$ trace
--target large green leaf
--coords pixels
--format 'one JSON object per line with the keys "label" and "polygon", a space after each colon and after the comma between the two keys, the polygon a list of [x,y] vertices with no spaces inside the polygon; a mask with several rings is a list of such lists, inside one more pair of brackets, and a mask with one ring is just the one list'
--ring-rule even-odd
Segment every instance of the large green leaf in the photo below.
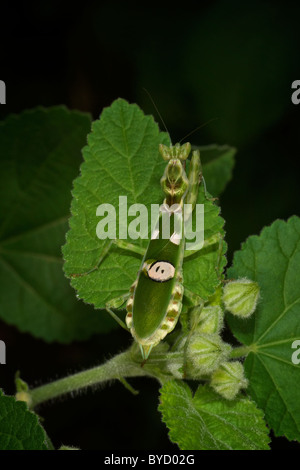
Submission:
{"label": "large green leaf", "polygon": [[295,216],[286,221],[277,220],[269,227],[264,228],[260,236],[251,236],[234,257],[233,267],[229,269],[228,276],[232,278],[247,277],[258,282],[261,290],[261,299],[256,312],[249,320],[239,320],[228,315],[228,321],[235,336],[243,343],[250,346],[252,351],[248,356],[245,362],[245,370],[250,382],[249,392],[258,405],[265,411],[267,420],[277,436],[284,435],[290,439],[300,439],[300,403],[299,399],[300,379],[300,366],[292,362],[292,344],[296,339],[300,340],[300,219]]}
{"label": "large green leaf", "polygon": [[26,402],[16,401],[14,397],[3,395],[0,389],[0,450],[48,450],[47,438],[44,430],[40,424],[36,414],[28,410]]}
{"label": "large green leaf", "polygon": [[[98,205],[108,203],[117,208],[117,228],[119,220],[119,196],[127,196],[128,207],[134,203],[143,203],[149,211],[151,204],[162,204],[163,195],[159,182],[166,164],[157,150],[160,142],[169,143],[165,133],[160,133],[157,125],[151,116],[145,116],[137,105],[130,105],[120,98],[104,110],[99,121],[94,122],[91,133],[88,138],[88,145],[83,149],[84,161],[81,167],[81,174],[74,182],[73,198],[71,210],[70,229],[67,235],[67,243],[63,249],[65,260],[65,271],[70,278],[80,297],[98,308],[104,308],[107,301],[128,291],[137,274],[141,260],[140,256],[112,247],[98,269],[85,276],[73,276],[88,271],[95,266],[107,241],[97,239],[96,228],[99,218],[95,216]],[[188,258],[184,266],[185,285],[205,299],[212,294],[220,281],[220,272],[226,260],[221,257],[220,270],[215,269],[219,257],[217,247],[213,246]],[[205,203],[205,239],[222,232],[224,220],[219,217],[219,208],[210,200],[205,197],[203,185],[200,187],[198,203]],[[129,240],[145,248],[147,240]]]}
{"label": "large green leaf", "polygon": [[263,419],[263,413],[249,399],[241,398],[230,401],[223,399],[207,386],[199,386],[194,396],[186,383],[169,381],[161,388],[160,404],[159,409],[162,414],[162,418],[168,427],[170,439],[179,445],[180,449],[187,450],[249,450],[268,449],[268,430]]}
{"label": "large green leaf", "polygon": [[104,320],[100,319],[91,308],[78,301],[63,274],[62,265],[61,246],[64,242],[71,199],[71,184],[78,171],[81,160],[80,150],[86,141],[86,136],[90,129],[90,116],[77,112],[69,111],[63,107],[55,107],[47,110],[42,108],[24,112],[19,116],[12,115],[0,124],[0,155],[1,161],[0,188],[0,316],[6,322],[47,341],[59,340],[63,342],[86,338],[96,331],[106,331]]}
{"label": "large green leaf", "polygon": [[219,196],[224,190],[226,186],[232,177],[232,172],[234,164],[234,158],[236,151],[236,149],[227,145],[217,146],[219,145],[209,145],[205,146],[194,147],[199,149],[200,153],[207,190],[214,196]]}

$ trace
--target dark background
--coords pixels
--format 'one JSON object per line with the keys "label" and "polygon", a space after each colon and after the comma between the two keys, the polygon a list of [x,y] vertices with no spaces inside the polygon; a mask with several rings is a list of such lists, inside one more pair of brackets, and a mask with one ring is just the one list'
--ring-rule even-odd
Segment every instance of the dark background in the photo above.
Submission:
{"label": "dark background", "polygon": [[[145,112],[159,118],[144,88],[150,92],[170,132],[173,143],[201,124],[214,119],[190,138],[192,143],[202,145],[214,143],[235,145],[238,149],[233,179],[221,198],[222,214],[225,218],[230,264],[234,252],[249,234],[258,234],[262,228],[277,218],[285,219],[299,212],[299,143],[300,107],[291,103],[292,82],[300,78],[300,6],[296,2],[250,1],[203,1],[196,4],[187,1],[177,6],[170,6],[117,1],[69,3],[46,0],[17,7],[15,2],[1,4],[1,42],[0,79],[6,82],[7,104],[0,106],[0,118],[39,105],[49,106],[60,104],[91,113],[96,120],[103,108],[119,97],[138,103]],[[68,398],[42,407],[37,411],[45,418],[44,426],[57,447],[62,443],[84,448],[113,449],[177,449],[169,441],[158,413],[157,383],[150,380],[137,379],[130,381],[141,393],[135,398],[117,382],[101,390],[90,391],[72,400]],[[31,386],[99,363],[127,347],[130,341],[125,331],[115,331],[106,336],[96,336],[87,342],[69,345],[47,344],[0,322],[1,337],[7,345],[8,364],[1,367],[1,385],[7,394],[14,393],[13,375],[18,368]],[[299,445],[277,437],[272,448],[296,449]]]}

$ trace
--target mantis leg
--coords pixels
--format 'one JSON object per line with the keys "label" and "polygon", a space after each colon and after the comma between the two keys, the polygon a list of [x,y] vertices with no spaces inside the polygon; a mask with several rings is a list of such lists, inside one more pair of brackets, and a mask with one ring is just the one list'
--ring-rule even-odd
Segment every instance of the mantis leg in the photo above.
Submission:
{"label": "mantis leg", "polygon": [[201,306],[201,308],[204,304],[204,302],[199,295],[194,293],[190,290],[185,287],[184,290],[184,295],[189,302],[190,302],[192,307]]}
{"label": "mantis leg", "polygon": [[184,253],[184,259],[185,259],[191,256],[205,248],[212,246],[218,243],[219,245],[219,250],[223,249],[222,248],[222,237],[220,233],[218,233],[211,236],[211,237],[204,241],[202,248],[199,250],[186,250]]}
{"label": "mantis leg", "polygon": [[[199,183],[202,182],[204,186],[205,194],[208,199],[216,199],[214,198],[208,198],[207,193],[205,181],[202,173],[202,169],[199,150],[193,152],[190,164],[189,173],[189,189],[187,193],[186,200],[187,204],[192,204],[192,210],[194,210],[197,202],[199,187]],[[219,266],[221,256],[222,248],[222,239],[221,234],[216,234],[204,241],[202,248],[206,248],[219,242],[219,248],[220,252],[217,265]],[[200,250],[186,250],[184,254],[185,259],[190,256],[199,251]]]}
{"label": "mantis leg", "polygon": [[[97,263],[93,268],[88,271],[84,273],[76,274],[72,275],[72,277],[78,277],[87,275],[97,270],[106,256],[109,252],[113,244],[120,248],[124,250],[142,255],[144,255],[144,249],[135,245],[129,243],[123,240],[114,239],[116,240],[110,240],[105,244],[100,257]],[[118,317],[112,309],[115,308],[117,309],[121,307],[129,297],[130,293],[126,293],[118,297],[107,302],[105,307],[107,311],[116,322],[123,328],[128,331],[126,324]]]}
{"label": "mantis leg", "polygon": [[186,203],[192,205],[192,210],[194,210],[197,200],[198,195],[199,185],[202,179],[202,170],[200,158],[200,154],[198,150],[193,152],[192,157],[190,163],[188,179],[189,179],[189,188],[186,197]]}
{"label": "mantis leg", "polygon": [[114,245],[124,250],[141,255],[142,257],[144,254],[145,250],[142,248],[133,244],[127,242],[123,240],[115,239],[111,240],[109,240],[104,246],[99,259],[96,265],[88,271],[83,273],[75,274],[72,275],[72,277],[77,277],[84,276],[90,274],[98,269],[106,256],[109,252],[112,246]]}
{"label": "mantis leg", "polygon": [[[110,309],[115,308],[120,308],[128,298],[130,294],[129,292],[118,297],[113,299],[106,303],[106,309],[107,311],[118,324],[127,331],[130,331],[127,327],[125,323]],[[132,393],[136,396],[139,392],[134,389],[127,381],[124,377],[119,377],[119,381]]]}
{"label": "mantis leg", "polygon": [[127,331],[129,331],[125,323],[114,313],[112,309],[115,308],[117,309],[121,307],[126,301],[129,298],[130,294],[129,292],[127,293],[122,295],[116,298],[112,299],[106,303],[106,309],[107,311],[118,324]]}
{"label": "mantis leg", "polygon": [[189,172],[189,189],[187,195],[187,202],[193,205],[193,210],[195,206],[197,201],[199,183],[203,183],[205,196],[208,200],[214,201],[218,199],[209,195],[206,187],[206,183],[203,175],[201,162],[200,158],[200,154],[199,150],[195,150],[192,155]]}
{"label": "mantis leg", "polygon": [[117,239],[112,240],[112,242],[118,247],[127,251],[138,254],[144,257],[145,249],[141,247],[130,243],[123,240]]}

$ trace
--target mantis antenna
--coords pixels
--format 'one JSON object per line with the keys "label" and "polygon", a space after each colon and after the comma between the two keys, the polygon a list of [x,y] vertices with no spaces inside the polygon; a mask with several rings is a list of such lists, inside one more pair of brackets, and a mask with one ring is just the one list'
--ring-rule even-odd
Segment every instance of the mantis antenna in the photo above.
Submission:
{"label": "mantis antenna", "polygon": [[214,121],[220,118],[215,117],[217,118],[212,118],[201,125],[197,127],[182,138],[179,142],[180,143],[188,137],[190,136],[200,129]]}
{"label": "mantis antenna", "polygon": [[166,131],[169,136],[171,142],[171,139],[170,134],[166,125],[162,117],[161,113],[160,113],[156,104],[150,93],[147,89],[143,87],[143,89],[148,95],[159,117]]}

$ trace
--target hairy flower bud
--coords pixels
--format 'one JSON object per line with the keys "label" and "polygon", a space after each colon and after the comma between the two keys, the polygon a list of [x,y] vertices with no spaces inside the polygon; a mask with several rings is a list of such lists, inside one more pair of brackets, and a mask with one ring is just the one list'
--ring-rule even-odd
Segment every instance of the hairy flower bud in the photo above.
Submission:
{"label": "hairy flower bud", "polygon": [[188,342],[186,352],[188,367],[188,374],[196,378],[205,375],[210,374],[219,367],[219,365],[227,359],[231,349],[230,345],[224,343],[218,334],[212,334],[200,333],[199,331],[195,331],[191,336]]}
{"label": "hairy flower bud", "polygon": [[201,313],[199,317],[199,321],[197,331],[210,334],[215,333],[220,333],[223,326],[223,313],[222,308],[218,305],[208,305],[202,309]]}
{"label": "hairy flower bud", "polygon": [[257,283],[245,278],[243,278],[238,280],[229,282],[224,286],[223,293],[223,300],[226,310],[227,310],[234,315],[245,318],[249,317],[254,311],[256,307],[258,301],[259,295],[259,287]]}
{"label": "hairy flower bud", "polygon": [[168,359],[166,363],[167,372],[177,379],[182,379],[184,376],[184,355],[182,354],[178,354],[178,352],[177,352],[172,355],[173,356],[168,355]]}
{"label": "hairy flower bud", "polygon": [[215,391],[227,399],[230,400],[234,399],[240,390],[247,387],[248,382],[244,375],[244,370],[243,366],[240,362],[236,361],[223,363],[218,369],[213,372],[211,379],[211,385]]}

